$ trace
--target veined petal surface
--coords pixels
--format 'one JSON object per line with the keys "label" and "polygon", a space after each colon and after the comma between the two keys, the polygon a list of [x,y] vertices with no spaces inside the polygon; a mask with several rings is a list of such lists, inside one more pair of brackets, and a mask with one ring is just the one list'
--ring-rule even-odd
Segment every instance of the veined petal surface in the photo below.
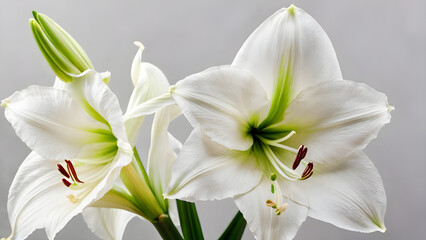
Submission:
{"label": "veined petal surface", "polygon": [[290,7],[281,9],[264,21],[249,37],[239,51],[232,64],[232,65],[241,67],[251,72],[259,82],[266,90],[268,98],[271,99],[273,93],[276,86],[276,82],[279,77],[281,67],[291,60],[293,63],[291,69],[294,81],[292,93],[286,92],[294,97],[302,90],[323,81],[343,79],[335,52],[330,40],[327,35],[318,23],[309,15],[301,9],[293,6]]}
{"label": "veined petal surface", "polygon": [[60,231],[71,218],[79,213],[90,204],[100,198],[111,188],[114,181],[119,175],[121,167],[129,163],[132,157],[125,153],[123,155],[120,151],[111,163],[103,165],[74,165],[79,177],[84,183],[75,188],[68,188],[62,182],[63,177],[59,171],[57,165],[61,161],[47,160],[33,152],[26,158],[20,167],[12,183],[9,193],[8,206],[9,220],[11,224],[12,232],[11,239],[24,239],[35,230],[41,228],[45,228],[48,238],[53,239],[58,231]]}
{"label": "veined petal surface", "polygon": [[84,79],[78,79],[75,84],[79,85],[80,90],[90,106],[102,117],[106,120],[111,128],[111,130],[115,137],[127,143],[127,136],[125,131],[124,126],[123,114],[117,97],[111,90],[104,82],[101,75],[97,73],[88,73],[93,76],[88,75],[88,77]]}
{"label": "veined petal surface", "polygon": [[197,128],[191,134],[185,143],[172,169],[172,176],[169,187],[169,191],[166,195],[167,198],[174,198],[192,201],[197,200],[218,200],[230,197],[247,192],[257,185],[260,181],[263,173],[258,168],[256,160],[251,151],[240,151],[230,150],[215,142],[209,139],[209,137]]}
{"label": "veined petal surface", "polygon": [[386,207],[386,196],[382,181],[376,168],[366,155],[359,151],[352,154],[345,159],[334,164],[316,164],[313,176],[305,181],[291,182],[285,182],[288,197],[309,207],[309,216],[335,225],[342,228],[354,231],[367,232],[380,231],[384,232],[386,228],[384,224],[384,218]]}
{"label": "veined petal surface", "polygon": [[84,219],[86,223],[93,233],[94,233],[100,238],[104,240],[122,240],[123,235],[128,222],[139,215],[123,210],[119,209],[107,208],[89,207],[84,210],[82,214]]}
{"label": "veined petal surface", "polygon": [[246,220],[251,231],[258,240],[270,239],[279,240],[289,240],[293,239],[301,225],[306,219],[308,212],[308,208],[298,204],[284,197],[284,201],[289,204],[288,208],[280,215],[276,215],[275,210],[265,205],[265,202],[269,199],[273,199],[274,197],[270,191],[271,187],[271,183],[265,176],[260,184],[254,188],[254,189],[247,193],[234,197],[236,204]]}
{"label": "veined petal surface", "polygon": [[241,150],[247,150],[253,143],[253,139],[248,133],[250,127],[249,123],[255,125],[264,118],[268,110],[268,101],[264,91],[251,74],[239,68],[230,66],[212,67],[211,68],[199,73],[189,76],[183,80],[178,82],[172,92],[173,97],[193,127],[195,128],[199,127],[214,141],[225,146],[230,149]]}
{"label": "veined petal surface", "polygon": [[148,162],[147,167],[150,181],[156,196],[162,200],[163,198],[162,194],[167,190],[167,187],[171,177],[172,166],[178,154],[175,151],[174,146],[181,144],[174,141],[178,141],[168,132],[169,123],[178,116],[180,115],[180,110],[177,105],[172,105],[162,109],[155,115],[151,131],[151,143],[148,158]]}
{"label": "veined petal surface", "polygon": [[12,125],[19,137],[34,151],[46,158],[60,160],[76,157],[80,154],[82,148],[88,145],[109,137],[103,133],[109,130],[108,126],[90,117],[71,96],[68,92],[50,87],[31,86],[26,89],[16,92],[11,96],[2,102],[6,105],[5,116]]}
{"label": "veined petal surface", "polygon": [[342,81],[330,81],[321,83],[300,93],[287,109],[283,120],[278,128],[288,129],[296,131],[296,134],[285,143],[296,148],[303,144],[309,148],[307,158],[315,162],[320,163],[338,161],[344,158],[354,152],[363,149],[370,141],[376,137],[379,131],[384,125],[390,121],[390,112],[393,108],[388,105],[386,96],[382,93],[376,91],[367,85],[353,82],[340,80]]}

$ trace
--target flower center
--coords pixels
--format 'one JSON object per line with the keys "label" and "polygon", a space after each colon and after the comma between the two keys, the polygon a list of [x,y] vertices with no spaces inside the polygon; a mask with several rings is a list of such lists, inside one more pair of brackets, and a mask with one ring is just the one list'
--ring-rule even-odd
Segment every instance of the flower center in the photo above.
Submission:
{"label": "flower center", "polygon": [[[72,190],[76,190],[80,184],[81,184],[85,183],[79,179],[77,175],[77,173],[73,164],[70,160],[65,159],[66,167],[66,168],[60,164],[57,164],[58,170],[65,178],[61,179],[64,185]],[[70,201],[73,205],[74,204],[78,203],[80,199],[73,194],[68,194],[67,197]]]}
{"label": "flower center", "polygon": [[[285,144],[286,141],[297,133],[294,131],[287,132],[283,137],[282,135],[276,139],[271,139],[272,133],[264,134],[262,131],[255,127],[250,127],[248,134],[252,135],[254,143],[252,149],[261,156],[257,159],[267,159],[266,163],[261,163],[266,172],[275,172],[286,179],[292,181],[309,179],[313,173],[313,163],[304,161],[308,149],[303,145],[296,149]],[[289,152],[295,156],[291,168],[282,162],[288,162],[288,159],[280,159],[275,152],[281,150]],[[303,173],[296,171],[296,170],[300,164],[305,166]]]}

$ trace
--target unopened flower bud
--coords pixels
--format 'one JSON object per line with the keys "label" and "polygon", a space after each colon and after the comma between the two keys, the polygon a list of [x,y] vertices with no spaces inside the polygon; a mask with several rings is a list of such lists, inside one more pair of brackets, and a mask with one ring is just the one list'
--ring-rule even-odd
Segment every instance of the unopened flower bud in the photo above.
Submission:
{"label": "unopened flower bud", "polygon": [[86,53],[81,47],[67,32],[51,19],[45,15],[33,11],[34,19],[30,19],[30,25],[35,39],[42,53],[52,69],[61,80],[65,82],[70,82],[72,81],[86,70],[94,68]]}

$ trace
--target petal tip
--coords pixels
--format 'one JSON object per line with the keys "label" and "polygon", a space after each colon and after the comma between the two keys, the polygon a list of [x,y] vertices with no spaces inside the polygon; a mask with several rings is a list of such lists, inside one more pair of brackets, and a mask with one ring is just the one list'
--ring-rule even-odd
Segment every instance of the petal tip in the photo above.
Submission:
{"label": "petal tip", "polygon": [[10,101],[7,97],[6,99],[2,100],[1,103],[1,107],[6,108],[8,105]]}
{"label": "petal tip", "polygon": [[132,42],[138,47],[139,47],[141,51],[143,51],[145,47],[144,46],[141,42],[137,41]]}
{"label": "petal tip", "polygon": [[288,11],[290,15],[295,15],[295,12],[297,8],[294,4],[292,4],[287,8],[287,12]]}
{"label": "petal tip", "polygon": [[387,104],[388,113],[393,112],[391,111],[395,110],[394,106]]}

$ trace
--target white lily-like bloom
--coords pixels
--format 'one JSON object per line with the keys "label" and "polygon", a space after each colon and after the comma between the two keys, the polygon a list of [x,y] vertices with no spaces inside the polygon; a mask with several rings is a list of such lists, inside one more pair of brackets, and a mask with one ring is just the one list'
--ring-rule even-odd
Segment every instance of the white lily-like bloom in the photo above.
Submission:
{"label": "white lily-like bloom", "polygon": [[5,109],[5,116],[12,125],[18,135],[33,151],[24,161],[17,172],[9,192],[8,210],[12,233],[8,239],[24,239],[36,229],[45,228],[48,238],[53,240],[56,233],[63,228],[68,221],[92,203],[99,199],[111,189],[122,168],[131,162],[133,153],[132,148],[127,139],[122,112],[117,98],[103,81],[105,75],[97,73],[92,70],[88,70],[71,83],[65,83],[57,79],[54,87],[31,86],[21,91],[16,92],[8,98],[2,101],[2,105]]}
{"label": "white lily-like bloom", "polygon": [[[163,212],[169,214],[175,224],[178,225],[179,221],[174,200],[166,200],[162,196],[167,187],[171,177],[171,171],[172,165],[177,156],[176,153],[181,147],[181,143],[168,132],[169,122],[180,114],[179,108],[175,105],[172,105],[160,110],[155,116],[152,127],[150,148],[148,158],[147,174],[154,194]],[[168,80],[159,68],[147,62],[142,62],[142,54],[144,47],[139,41],[134,44],[139,47],[132,64],[131,72],[131,76],[134,87],[127,109],[124,123],[129,140],[132,145],[135,145],[139,129],[143,122],[145,116],[140,116],[136,118],[129,117],[129,113],[133,112],[138,106],[144,102],[167,92],[170,86]],[[141,218],[138,214],[138,210],[128,209],[125,210],[121,209],[111,208],[111,202],[116,203],[117,197],[112,200],[108,199],[101,199],[90,207],[83,210],[83,217],[89,228],[100,238],[106,240],[121,240],[128,222],[135,217]],[[126,188],[119,180],[112,189],[118,192],[126,192]],[[104,198],[110,198],[113,194],[107,194]]]}
{"label": "white lily-like bloom", "polygon": [[[212,200],[233,197],[256,239],[292,239],[307,216],[331,223],[339,227],[360,232],[385,231],[384,220],[386,204],[385,191],[379,174],[372,163],[361,151],[375,137],[382,126],[390,121],[390,107],[385,96],[364,84],[343,80],[337,58],[329,38],[317,22],[301,9],[292,6],[275,13],[259,26],[241,48],[231,66],[214,67],[188,77],[171,87],[169,94],[152,101],[151,106],[167,105],[171,95],[195,129],[185,143],[174,165],[169,191],[166,197],[188,200]],[[149,107],[145,106],[144,111],[149,111]]]}

